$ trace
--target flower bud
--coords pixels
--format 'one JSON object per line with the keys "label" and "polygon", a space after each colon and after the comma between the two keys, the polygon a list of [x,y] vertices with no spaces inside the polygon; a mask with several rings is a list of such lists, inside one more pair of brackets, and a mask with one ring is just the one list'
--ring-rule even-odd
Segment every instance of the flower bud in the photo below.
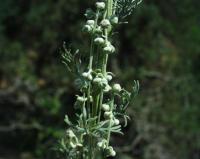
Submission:
{"label": "flower bud", "polygon": [[96,84],[100,84],[102,80],[101,78],[97,77],[95,78],[94,78],[93,82]]}
{"label": "flower bud", "polygon": [[117,119],[114,119],[114,125],[119,125],[120,123],[121,122]]}
{"label": "flower bud", "polygon": [[107,156],[111,156],[112,157],[116,156],[116,152],[114,151],[113,147],[109,146],[107,149]]}
{"label": "flower bud", "polygon": [[109,92],[112,88],[107,84],[104,89],[103,91],[105,92]]}
{"label": "flower bud", "polygon": [[105,111],[109,111],[110,110],[110,106],[107,104],[102,104],[102,109]]}
{"label": "flower bud", "polygon": [[92,27],[89,25],[84,25],[83,29],[81,29],[85,32],[91,33],[90,32],[92,31]]}
{"label": "flower bud", "polygon": [[87,101],[87,98],[79,96],[77,96],[77,101],[78,101],[82,103]]}
{"label": "flower bud", "polygon": [[119,20],[117,16],[115,16],[111,18],[111,24],[115,25],[118,24]]}
{"label": "flower bud", "polygon": [[82,72],[82,76],[86,78],[87,78],[88,74],[88,72],[84,72],[83,74]]}
{"label": "flower bud", "polygon": [[91,71],[86,72],[82,73],[82,76],[87,79],[91,81],[93,78],[91,74]]}
{"label": "flower bud", "polygon": [[91,95],[89,98],[90,103],[91,102],[93,102],[93,97]]}
{"label": "flower bud", "polygon": [[121,88],[120,84],[114,84],[113,87],[113,91],[117,93],[121,92],[122,88]]}
{"label": "flower bud", "polygon": [[112,112],[105,112],[104,114],[104,118],[107,119],[112,119],[113,115]]}
{"label": "flower bud", "polygon": [[109,82],[110,81],[112,80],[112,76],[111,75],[107,75],[106,78]]}
{"label": "flower bud", "polygon": [[109,28],[107,27],[111,26],[110,21],[107,19],[105,19],[101,21],[101,26],[105,28]]}
{"label": "flower bud", "polygon": [[103,48],[103,50],[104,52],[110,54],[110,53],[114,53],[115,51],[115,49],[113,45],[109,45]]}
{"label": "flower bud", "polygon": [[100,45],[104,44],[105,40],[103,38],[99,37],[97,38],[95,38],[94,42],[99,45]]}
{"label": "flower bud", "polygon": [[87,20],[86,24],[90,26],[93,26],[95,23],[95,21],[93,20]]}
{"label": "flower bud", "polygon": [[97,9],[102,9],[100,10],[105,9],[105,3],[103,2],[96,2],[96,5]]}
{"label": "flower bud", "polygon": [[97,143],[97,146],[100,148],[105,149],[107,144],[107,140],[103,139],[103,140]]}

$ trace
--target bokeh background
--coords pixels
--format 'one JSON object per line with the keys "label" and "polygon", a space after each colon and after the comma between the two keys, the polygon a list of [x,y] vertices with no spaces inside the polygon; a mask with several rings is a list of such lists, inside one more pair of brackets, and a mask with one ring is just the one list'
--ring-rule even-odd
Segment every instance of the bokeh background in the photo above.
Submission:
{"label": "bokeh background", "polygon": [[[120,82],[125,88],[129,88],[135,79],[139,80],[141,86],[139,96],[129,107],[128,112],[132,119],[124,130],[125,136],[114,136],[112,142],[118,151],[118,159],[200,159],[200,34],[200,0],[145,0],[128,19],[130,24],[118,27],[119,34],[116,36],[118,53],[109,60],[109,69],[117,75],[116,81]],[[88,47],[86,38],[81,34],[81,28],[85,20],[84,13],[86,8],[93,5],[95,1],[87,0],[0,0],[0,159],[45,159],[56,158],[53,150],[66,127],[63,121],[65,113],[74,118],[73,106],[74,96],[78,91],[73,84],[73,77],[67,72],[65,67],[62,63],[59,51],[64,41],[75,46],[81,50],[86,50]]]}

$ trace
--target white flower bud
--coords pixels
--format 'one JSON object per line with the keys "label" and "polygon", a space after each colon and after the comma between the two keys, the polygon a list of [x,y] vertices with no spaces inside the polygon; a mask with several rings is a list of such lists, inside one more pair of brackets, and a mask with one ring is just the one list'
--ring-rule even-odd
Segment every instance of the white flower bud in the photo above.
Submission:
{"label": "white flower bud", "polygon": [[104,114],[104,118],[107,119],[112,119],[113,117],[113,116],[112,112],[105,112]]}
{"label": "white flower bud", "polygon": [[96,37],[94,41],[96,44],[100,44],[100,45],[104,44],[105,40],[103,38],[99,37],[97,39]]}
{"label": "white flower bud", "polygon": [[107,46],[103,48],[103,50],[104,52],[109,54],[110,53],[114,53],[115,51],[115,47],[113,45],[109,44]]}
{"label": "white flower bud", "polygon": [[97,9],[105,9],[105,3],[103,2],[96,2],[96,5]]}
{"label": "white flower bud", "polygon": [[105,20],[102,20],[100,24],[101,24],[102,27],[107,28],[110,26],[111,26],[110,21],[107,19],[103,19]]}
{"label": "white flower bud", "polygon": [[93,82],[97,84],[100,84],[102,80],[101,78],[97,77],[95,78],[94,78]]}
{"label": "white flower bud", "polygon": [[120,84],[114,84],[113,87],[113,91],[117,93],[121,92],[122,88],[121,88]]}
{"label": "white flower bud", "polygon": [[109,146],[107,149],[107,156],[111,156],[112,157],[116,156],[116,152],[114,151],[113,147]]}
{"label": "white flower bud", "polygon": [[91,81],[93,78],[91,74],[88,74],[87,79]]}
{"label": "white flower bud", "polygon": [[106,78],[109,82],[110,81],[112,80],[112,76],[111,75],[107,75]]}
{"label": "white flower bud", "polygon": [[93,78],[91,74],[91,69],[90,71],[82,73],[82,76],[87,79],[91,81]]}
{"label": "white flower bud", "polygon": [[95,23],[95,21],[93,20],[87,20],[86,24],[90,26],[93,26]]}
{"label": "white flower bud", "polygon": [[105,92],[109,92],[112,88],[107,84],[104,89],[103,91]]}
{"label": "white flower bud", "polygon": [[86,102],[87,100],[87,98],[79,96],[77,96],[77,101],[82,102]]}
{"label": "white flower bud", "polygon": [[105,87],[108,83],[108,82],[106,78],[102,78],[101,82]]}
{"label": "white flower bud", "polygon": [[109,111],[110,110],[110,106],[107,104],[102,104],[102,109],[105,111]]}
{"label": "white flower bud", "polygon": [[89,98],[90,102],[93,102],[93,97],[91,95]]}
{"label": "white flower bud", "polygon": [[117,119],[114,119],[114,123],[115,125],[119,125],[120,123],[121,122]]}
{"label": "white flower bud", "polygon": [[105,149],[107,144],[107,140],[103,139],[103,140],[97,143],[97,146],[100,148]]}
{"label": "white flower bud", "polygon": [[114,16],[116,17],[112,17],[111,20],[111,24],[115,24],[114,25],[118,24],[119,20],[118,17]]}
{"label": "white flower bud", "polygon": [[84,25],[83,30],[85,32],[91,32],[92,31],[92,27],[89,25]]}
{"label": "white flower bud", "polygon": [[88,74],[88,72],[84,72],[83,74],[82,72],[82,76],[86,78],[87,78]]}

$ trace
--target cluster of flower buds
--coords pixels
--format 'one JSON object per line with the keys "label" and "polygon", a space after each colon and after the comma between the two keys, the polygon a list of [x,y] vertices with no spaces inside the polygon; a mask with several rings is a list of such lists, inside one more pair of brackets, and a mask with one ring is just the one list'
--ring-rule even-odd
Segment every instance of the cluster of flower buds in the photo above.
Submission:
{"label": "cluster of flower buds", "polygon": [[113,125],[119,125],[120,123],[120,121],[114,117],[113,113],[110,109],[110,106],[107,104],[102,104],[102,110],[106,111],[104,113],[104,118],[108,120],[110,120],[112,126]]}
{"label": "cluster of flower buds", "polygon": [[107,41],[104,48],[103,49],[104,52],[108,54],[116,52],[115,51],[115,47],[108,41]]}
{"label": "cluster of flower buds", "polygon": [[84,78],[90,81],[93,79],[92,74],[92,70],[87,71],[89,72],[83,72],[82,75]]}
{"label": "cluster of flower buds", "polygon": [[116,156],[116,152],[114,150],[112,146],[106,146],[108,145],[108,141],[104,139],[103,139],[97,143],[97,145],[98,147],[106,152],[106,156],[108,157],[112,157]]}
{"label": "cluster of flower buds", "polygon": [[[88,9],[85,14],[88,19],[86,23],[83,28],[84,33],[85,32],[94,34],[97,37],[94,39],[94,43],[102,47],[103,52],[108,54],[113,53],[115,52],[115,48],[107,39],[105,40],[103,36],[102,38],[102,34],[105,29],[111,29],[113,24],[113,26],[117,24],[118,24],[118,17],[114,15],[107,19],[102,19],[100,22],[100,24],[95,24],[95,20],[91,20],[98,16],[98,13],[94,13],[91,9]],[[97,10],[100,11],[101,11],[105,9],[105,2],[97,2],[96,5]]]}
{"label": "cluster of flower buds", "polygon": [[104,92],[108,92],[112,89],[108,83],[108,81],[112,79],[112,76],[111,75],[107,75],[106,78],[102,73],[98,73],[94,79],[93,78],[93,83],[96,87],[97,85],[97,88],[103,89]]}
{"label": "cluster of flower buds", "polygon": [[108,146],[106,149],[107,158],[108,157],[112,157],[116,156],[116,153],[112,146]]}
{"label": "cluster of flower buds", "polygon": [[66,133],[69,143],[69,146],[74,149],[75,148],[84,146],[80,143],[79,143],[78,139],[74,133],[71,129],[68,129]]}
{"label": "cluster of flower buds", "polygon": [[97,145],[99,148],[104,150],[105,148],[106,150],[107,144],[107,140],[106,139],[102,139],[101,141],[97,143]]}

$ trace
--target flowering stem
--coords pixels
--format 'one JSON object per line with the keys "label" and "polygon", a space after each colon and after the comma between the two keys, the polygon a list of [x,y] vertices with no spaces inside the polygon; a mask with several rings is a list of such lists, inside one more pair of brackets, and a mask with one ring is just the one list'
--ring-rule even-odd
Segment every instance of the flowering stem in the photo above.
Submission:
{"label": "flowering stem", "polygon": [[[66,63],[70,70],[76,70],[73,72],[77,75],[77,82],[79,85],[82,96],[77,95],[77,100],[75,105],[81,112],[78,116],[77,125],[69,121],[68,116],[65,120],[70,127],[67,132],[67,141],[64,141],[64,148],[63,152],[67,152],[67,158],[76,159],[93,159],[97,157],[96,155],[101,154],[106,157],[114,157],[116,153],[110,144],[111,132],[121,133],[121,126],[118,117],[122,117],[127,118],[127,115],[123,112],[130,101],[132,96],[134,96],[133,92],[129,92],[121,88],[120,84],[116,84],[110,83],[113,77],[111,73],[107,72],[107,68],[109,56],[115,52],[115,48],[112,43],[112,30],[118,23],[118,13],[121,9],[129,7],[125,6],[117,11],[117,2],[122,1],[126,6],[126,0],[105,0],[96,2],[96,13],[91,9],[87,10],[85,15],[88,19],[82,30],[90,36],[90,49],[88,55],[88,65],[85,72],[82,72],[81,67],[77,67],[77,61],[82,61],[74,56],[68,51],[66,51]],[[120,109],[116,109],[115,104],[115,97],[116,95],[120,97],[121,107]],[[70,65],[76,65],[75,69],[70,69]]]}

